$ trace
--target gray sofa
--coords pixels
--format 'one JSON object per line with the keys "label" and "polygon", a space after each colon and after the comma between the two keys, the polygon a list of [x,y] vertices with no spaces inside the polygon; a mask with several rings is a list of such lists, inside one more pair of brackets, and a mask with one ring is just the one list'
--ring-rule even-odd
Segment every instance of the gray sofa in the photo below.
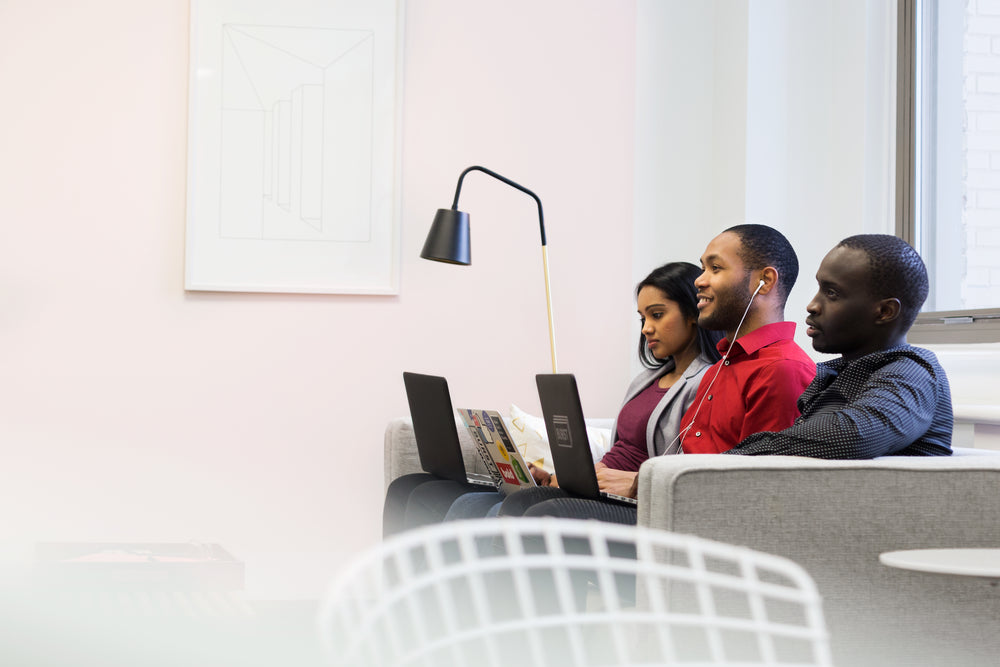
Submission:
{"label": "gray sofa", "polygon": [[639,524],[743,545],[789,558],[801,564],[815,579],[822,596],[837,665],[1000,665],[1000,587],[988,580],[904,571],[882,565],[878,558],[881,552],[905,549],[955,547],[1000,547],[1000,454],[964,448],[951,457],[889,457],[864,461],[831,461],[785,456],[750,457],[703,455],[660,457],[646,462],[640,471]]}
{"label": "gray sofa", "polygon": [[[821,592],[837,665],[1000,665],[1000,585],[984,579],[903,571],[880,564],[878,554],[892,550],[940,547],[1000,547],[1000,453],[962,448],[952,457],[889,457],[866,461],[830,461],[792,457],[746,457],[711,455],[661,456],[642,465],[639,489],[639,525],[697,535],[785,556],[801,564],[813,576]],[[385,480],[420,470],[408,419],[390,421],[385,436]],[[462,441],[467,462],[479,462],[470,440]]]}

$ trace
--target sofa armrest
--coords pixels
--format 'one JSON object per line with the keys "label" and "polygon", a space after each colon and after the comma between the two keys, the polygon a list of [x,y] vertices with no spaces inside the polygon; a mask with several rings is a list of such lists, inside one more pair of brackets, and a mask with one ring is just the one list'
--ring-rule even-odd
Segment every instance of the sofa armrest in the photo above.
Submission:
{"label": "sofa armrest", "polygon": [[[411,419],[411,417],[390,419],[384,434],[384,483],[387,488],[391,480],[406,474],[422,472]],[[461,420],[456,417],[456,426],[466,470],[473,473],[489,474],[480,457],[473,440]]]}
{"label": "sofa armrest", "polygon": [[389,420],[384,435],[384,482],[385,488],[394,479],[403,475],[421,471],[411,419],[407,417]]}
{"label": "sofa armrest", "polygon": [[[801,564],[813,576],[822,595],[833,642],[835,663],[847,665],[990,664],[978,660],[1000,652],[1000,639],[994,629],[1000,621],[1000,598],[987,592],[988,585],[963,578],[905,572],[883,566],[877,558],[881,552],[903,549],[947,547],[996,547],[1000,542],[1000,455],[964,452],[953,457],[891,457],[862,461],[834,461],[782,456],[683,455],[653,458],[642,465],[639,478],[639,524],[714,539],[784,556]],[[955,646],[969,652],[958,659]]]}

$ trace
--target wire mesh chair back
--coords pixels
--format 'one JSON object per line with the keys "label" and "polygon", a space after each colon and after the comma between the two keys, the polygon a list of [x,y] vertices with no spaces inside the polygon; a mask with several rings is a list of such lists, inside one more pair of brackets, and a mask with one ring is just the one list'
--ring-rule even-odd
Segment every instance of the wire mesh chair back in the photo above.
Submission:
{"label": "wire mesh chair back", "polygon": [[320,629],[330,663],[340,666],[502,666],[532,667],[641,665],[832,665],[820,598],[811,577],[798,565],[781,557],[690,536],[594,521],[519,518],[478,520],[441,524],[398,535],[360,557],[333,582],[320,610]]}

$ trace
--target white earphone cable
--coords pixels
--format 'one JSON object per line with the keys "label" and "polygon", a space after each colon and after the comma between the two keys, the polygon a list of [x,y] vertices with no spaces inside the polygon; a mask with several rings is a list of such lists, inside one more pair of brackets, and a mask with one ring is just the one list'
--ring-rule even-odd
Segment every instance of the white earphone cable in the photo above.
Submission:
{"label": "white earphone cable", "polygon": [[738,337],[739,330],[745,320],[754,299],[760,290],[765,284],[765,280],[760,280],[759,284],[751,296],[746,308],[741,318],[726,352],[717,364],[717,368],[710,382],[696,408],[695,412],[687,426],[681,429],[678,434],[671,443],[667,446],[666,451],[670,450],[679,440],[682,446],[678,449],[678,453],[683,453],[683,438],[693,426],[702,407],[714,383],[722,369],[725,365]]}

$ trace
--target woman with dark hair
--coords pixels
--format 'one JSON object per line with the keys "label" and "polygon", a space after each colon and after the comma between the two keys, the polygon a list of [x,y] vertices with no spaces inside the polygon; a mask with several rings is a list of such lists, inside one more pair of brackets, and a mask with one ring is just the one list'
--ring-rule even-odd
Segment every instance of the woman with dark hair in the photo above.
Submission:
{"label": "woman with dark hair", "polygon": [[[721,357],[716,346],[723,334],[698,328],[697,295],[693,280],[702,272],[696,265],[676,261],[654,269],[636,288],[637,309],[642,323],[638,345],[639,359],[647,370],[639,374],[631,383],[613,429],[614,445],[597,466],[599,480],[620,476],[600,472],[602,467],[623,471],[636,472],[643,461],[652,456],[677,453],[679,447],[676,439],[682,416],[692,401],[703,373]],[[624,496],[629,487],[605,488],[601,489]]]}
{"label": "woman with dark hair", "polygon": [[[641,463],[652,456],[679,453],[680,420],[692,402],[701,379],[709,367],[720,358],[716,345],[724,333],[698,328],[697,293],[693,283],[703,270],[688,262],[673,262],[654,269],[636,288],[637,309],[642,323],[638,349],[640,361],[646,368],[631,382],[612,430],[614,445],[595,466],[601,490],[614,494],[630,496]],[[572,498],[557,488],[557,480],[541,469],[532,467],[532,472],[540,486],[516,492],[505,499],[498,493],[466,493],[451,504],[446,520],[476,517],[498,512],[502,515],[522,515],[531,507],[545,501],[564,499],[577,503],[593,503],[595,507],[581,510],[586,516],[626,523],[635,523],[635,511],[619,512],[620,506],[600,501],[588,501]]]}

